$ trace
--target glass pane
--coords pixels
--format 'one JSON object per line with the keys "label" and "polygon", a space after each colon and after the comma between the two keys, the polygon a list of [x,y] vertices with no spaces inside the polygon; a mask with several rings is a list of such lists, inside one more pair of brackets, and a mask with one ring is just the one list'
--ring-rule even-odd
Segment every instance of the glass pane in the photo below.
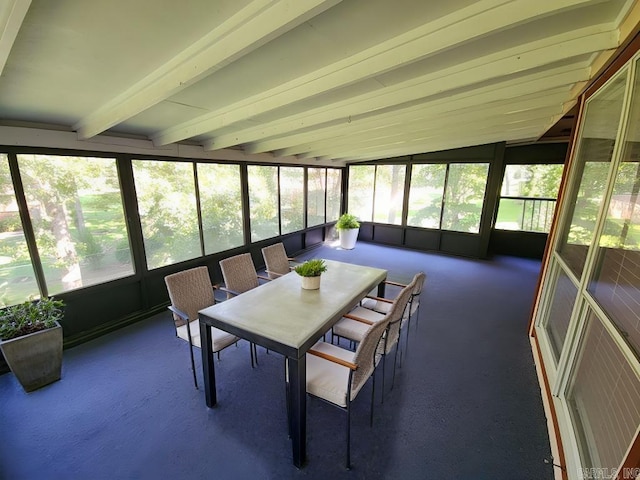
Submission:
{"label": "glass pane", "polygon": [[478,164],[450,164],[445,195],[445,206],[443,214],[442,229],[465,232],[475,233],[479,232],[480,223],[489,167],[488,163]]}
{"label": "glass pane", "polygon": [[558,192],[563,169],[563,165],[559,164],[550,165],[538,164],[530,164],[526,165],[507,165],[503,179],[501,193],[502,197],[503,196],[541,198],[549,198],[556,199]]}
{"label": "glass pane", "polygon": [[558,268],[558,272],[550,305],[545,327],[550,338],[553,351],[556,361],[560,358],[567,333],[573,308],[577,297],[577,289],[565,272]]}
{"label": "glass pane", "polygon": [[411,226],[440,229],[440,221],[446,171],[446,164],[417,164],[412,166],[407,225]]}
{"label": "glass pane", "polygon": [[280,198],[281,232],[283,234],[301,230],[304,228],[304,169],[301,167],[280,167]]}
{"label": "glass pane", "polygon": [[325,223],[325,169],[313,168],[308,168],[308,208],[307,225],[308,227]]}
{"label": "glass pane", "polygon": [[127,276],[134,273],[115,159],[40,155],[18,155],[18,163],[41,261],[49,294],[55,294]]}
{"label": "glass pane", "polygon": [[374,222],[401,225],[404,193],[404,185],[406,165],[378,165],[376,171],[376,183],[374,205]]}
{"label": "glass pane", "polygon": [[619,124],[627,75],[625,73],[607,85],[591,98],[586,105],[585,118],[578,147],[573,176],[581,180],[567,200],[567,205],[572,205],[574,209],[566,214],[570,220],[565,228],[558,246],[558,252],[577,277],[581,277],[589,246],[592,242],[597,214],[600,208],[606,188],[607,178]]}
{"label": "glass pane", "polygon": [[501,198],[500,200],[498,212],[495,225],[495,229],[512,230],[523,230],[522,224],[523,226],[525,207],[525,200],[519,199]]}
{"label": "glass pane", "polygon": [[27,246],[22,226],[9,169],[8,160],[6,154],[0,154],[0,306],[17,304],[32,298],[40,298],[39,291]]}
{"label": "glass pane", "polygon": [[588,325],[574,379],[567,396],[584,468],[598,468],[612,470],[619,467],[640,423],[640,382],[633,369],[598,318],[591,312],[588,319]]}
{"label": "glass pane", "polygon": [[640,127],[640,77],[636,76],[627,132],[610,202],[605,213],[606,217],[603,232],[599,241],[593,278],[589,286],[589,290],[611,319],[622,332],[640,357],[640,160],[640,143],[637,137],[637,133]]}
{"label": "glass pane", "polygon": [[507,165],[503,179],[501,196],[495,228],[507,230],[518,230],[540,232],[549,232],[555,208],[555,202],[561,180],[563,165],[553,165],[531,164],[529,165]]}
{"label": "glass pane", "polygon": [[341,204],[341,193],[342,171],[338,169],[329,168],[327,171],[327,189],[326,212],[326,221],[329,222],[337,220],[340,216]]}
{"label": "glass pane", "polygon": [[373,203],[375,166],[349,166],[349,173],[348,198],[348,209],[350,214],[354,215],[361,221],[373,221]]}
{"label": "glass pane", "polygon": [[203,231],[205,254],[211,254],[244,245],[240,169],[238,165],[199,163],[197,167]]}
{"label": "glass pane", "polygon": [[279,235],[278,200],[278,167],[274,166],[266,166],[248,165],[249,205],[250,209],[251,241],[253,242],[277,236]]}
{"label": "glass pane", "polygon": [[551,226],[556,202],[552,200],[530,199],[523,199],[501,198],[499,205],[498,214],[495,225],[495,229],[528,231],[541,232],[548,232]]}
{"label": "glass pane", "polygon": [[148,269],[153,269],[191,259],[202,255],[200,244],[193,167],[193,163],[160,161],[134,160],[132,164],[141,223]]}

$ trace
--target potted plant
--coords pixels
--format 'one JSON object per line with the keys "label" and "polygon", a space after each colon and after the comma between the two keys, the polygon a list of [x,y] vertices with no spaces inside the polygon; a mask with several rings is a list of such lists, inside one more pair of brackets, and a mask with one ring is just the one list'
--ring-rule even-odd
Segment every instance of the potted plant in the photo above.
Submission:
{"label": "potted plant", "polygon": [[327,270],[327,267],[324,260],[320,259],[311,259],[295,267],[295,271],[301,278],[301,285],[303,289],[314,290],[319,289],[321,274]]}
{"label": "potted plant", "polygon": [[357,239],[360,225],[356,217],[352,214],[344,213],[338,220],[335,226],[339,234],[341,248],[346,249],[354,249]]}
{"label": "potted plant", "polygon": [[19,381],[26,392],[30,392],[60,379],[61,373],[63,342],[62,328],[58,321],[63,317],[64,301],[51,298],[46,298],[33,302],[29,301],[0,310],[0,348],[8,365]]}

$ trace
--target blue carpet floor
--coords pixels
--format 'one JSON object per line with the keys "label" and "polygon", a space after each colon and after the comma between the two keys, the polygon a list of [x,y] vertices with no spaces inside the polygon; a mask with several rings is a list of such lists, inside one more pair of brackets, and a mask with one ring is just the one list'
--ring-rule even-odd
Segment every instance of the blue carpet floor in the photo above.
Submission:
{"label": "blue carpet floor", "polygon": [[[168,311],[64,352],[63,377],[60,381],[26,395],[11,373],[0,376],[0,478],[5,479],[296,479],[478,479],[541,480],[554,478],[551,467],[543,461],[551,456],[545,419],[526,329],[540,265],[537,261],[508,257],[474,260],[360,243],[351,252],[324,246],[305,253],[302,258],[327,258],[389,269],[389,279],[406,283],[418,269],[428,273],[422,296],[419,323],[411,325],[407,356],[397,373],[394,390],[390,390],[391,368],[388,372],[384,404],[376,403],[373,429],[369,425],[370,381],[352,405],[352,471],[344,470],[345,413],[313,398],[308,401],[307,439],[308,465],[299,471],[292,465],[290,443],[287,436],[282,357],[259,348],[259,367],[251,370],[248,343],[225,350],[216,365],[218,407],[206,409],[203,390],[194,390],[188,359],[188,345],[177,338]],[[199,381],[202,377],[199,354],[196,358]]]}

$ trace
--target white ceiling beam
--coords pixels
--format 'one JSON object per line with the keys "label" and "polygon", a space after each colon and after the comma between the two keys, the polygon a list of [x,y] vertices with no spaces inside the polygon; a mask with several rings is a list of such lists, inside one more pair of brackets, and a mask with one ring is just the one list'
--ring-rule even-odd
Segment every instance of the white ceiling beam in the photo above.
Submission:
{"label": "white ceiling beam", "polygon": [[[370,152],[385,151],[389,146],[442,141],[442,140],[452,138],[452,131],[464,132],[465,137],[481,138],[486,136],[505,135],[515,130],[530,129],[539,131],[543,128],[539,126],[549,124],[552,116],[545,112],[534,116],[521,117],[517,119],[510,119],[504,116],[496,116],[486,119],[481,123],[472,123],[462,124],[458,127],[450,125],[443,125],[417,132],[410,136],[402,135],[382,136],[364,141],[346,145],[332,147],[304,153],[303,156],[315,157],[321,154],[334,158],[341,158]],[[487,143],[485,140],[479,143]]]}
{"label": "white ceiling beam", "polygon": [[[417,122],[421,122],[434,117],[440,118],[466,111],[466,108],[460,109],[452,108],[444,104],[439,107],[432,103],[427,109],[423,104],[397,110],[393,113],[377,114],[356,119],[347,125],[342,124],[314,129],[313,131],[282,136],[268,140],[257,142],[258,145],[250,144],[244,149],[249,153],[256,153],[270,151],[286,151],[290,149],[299,153],[307,150],[294,150],[307,143],[326,140],[330,141],[369,131]],[[542,104],[561,104],[566,100],[569,90],[568,85],[557,88],[539,91],[532,94],[493,101],[486,104],[484,108],[488,114],[508,108],[512,111],[525,110],[539,107]]]}
{"label": "white ceiling beam", "polygon": [[524,127],[521,129],[517,129],[510,132],[506,132],[493,135],[483,135],[475,137],[465,137],[461,139],[452,139],[449,137],[439,142],[435,140],[409,143],[403,145],[391,146],[384,150],[379,150],[374,153],[365,153],[342,157],[338,158],[334,156],[334,161],[341,162],[365,161],[398,157],[418,154],[426,152],[431,152],[484,144],[528,138],[536,138],[540,134],[539,130],[531,127]]}
{"label": "white ceiling beam", "polygon": [[22,24],[32,0],[6,0],[0,8],[0,76],[3,71],[19,30]]}
{"label": "white ceiling beam", "polygon": [[[367,135],[375,135],[382,131],[386,132],[408,127],[413,131],[413,125],[427,125],[431,123],[456,122],[460,119],[466,121],[474,118],[478,120],[501,113],[507,115],[518,112],[527,112],[545,105],[555,105],[555,109],[561,109],[566,96],[566,88],[558,92],[550,91],[544,91],[549,94],[543,99],[539,94],[533,99],[526,99],[530,96],[520,97],[506,101],[492,102],[488,104],[480,110],[472,108],[457,110],[440,114],[433,114],[427,110],[423,111],[420,116],[414,115],[408,116],[400,121],[384,121],[383,117],[379,118],[380,124],[373,127],[355,128],[345,133],[334,127],[323,129],[317,132],[317,136],[301,143],[291,143],[291,147],[275,150],[282,155],[293,155],[319,148],[324,144],[329,145],[347,143],[352,139]],[[250,150],[245,150],[249,153],[255,153]],[[333,133],[325,131],[330,129]]]}
{"label": "white ceiling beam", "polygon": [[562,102],[554,105],[544,105],[534,109],[511,112],[509,107],[502,107],[497,110],[481,109],[469,111],[465,110],[456,112],[456,115],[440,116],[419,122],[391,127],[386,127],[361,133],[299,146],[295,148],[281,150],[277,153],[284,156],[298,155],[303,153],[317,156],[319,152],[329,155],[342,148],[352,148],[364,147],[381,140],[411,140],[412,138],[444,131],[453,133],[460,132],[467,132],[473,135],[479,126],[485,128],[489,125],[506,125],[518,122],[527,121],[532,122],[542,118],[551,123],[553,117],[562,111]]}
{"label": "white ceiling beam", "polygon": [[[348,145],[333,147],[322,150],[322,154],[334,158],[339,158],[372,152],[383,151],[391,146],[431,142],[429,143],[440,142],[451,139],[452,125],[443,126],[419,132],[412,132],[411,134],[382,137],[365,142]],[[550,116],[545,114],[544,116],[531,118],[514,122],[507,122],[499,117],[490,118],[482,124],[468,127],[461,126],[461,131],[465,131],[465,138],[468,136],[477,139],[479,144],[491,143],[484,138],[493,138],[497,135],[505,135],[516,130],[533,129],[532,125],[537,125],[536,129],[540,130],[540,125],[549,122]],[[313,157],[319,156],[319,151],[296,155],[298,158]]]}
{"label": "white ceiling beam", "polygon": [[[617,30],[606,30],[609,26],[599,26],[584,28],[481,57],[460,65],[455,66],[339,102],[309,110],[259,127],[251,128],[220,136],[205,144],[204,148],[225,148],[233,145],[253,142],[257,139],[290,132],[303,128],[364,114],[413,101],[433,95],[525,71],[531,70],[563,60],[614,47],[618,41]],[[259,146],[251,150],[256,152],[268,151]]]}
{"label": "white ceiling beam", "polygon": [[[473,90],[467,91],[435,100],[425,102],[418,106],[410,107],[414,110],[421,110],[431,115],[445,114],[451,111],[470,108],[484,105],[488,103],[510,99],[528,95],[537,94],[542,91],[554,89],[570,85],[589,78],[590,69],[582,63],[578,63],[557,68],[500,81],[490,85]],[[343,119],[342,126],[347,131],[351,122]]]}
{"label": "white ceiling beam", "polygon": [[87,139],[129,119],[175,94],[199,80],[209,75],[340,2],[341,0],[255,0],[209,33],[148,75],[74,125],[80,139]]}
{"label": "white ceiling beam", "polygon": [[[155,144],[162,145],[205,134],[307,98],[334,90],[408,64],[489,34],[505,30],[514,26],[589,3],[592,0],[517,0],[509,2],[502,0],[484,0],[471,5],[333,64],[228,106],[159,132],[152,137]],[[211,145],[212,148],[221,148],[221,145]]]}
{"label": "white ceiling beam", "polygon": [[[203,150],[200,145],[174,144],[162,147],[155,147],[150,140],[104,135],[99,135],[84,141],[78,140],[76,132],[41,128],[6,126],[0,125],[0,145],[5,145],[25,147],[35,147],[51,149],[104,152],[108,154],[121,153],[139,155],[151,155],[158,158],[171,157],[169,158],[198,159],[217,161],[224,160],[236,162],[300,164],[295,157],[285,157],[275,158],[270,154],[249,155],[239,149],[225,149],[212,152]],[[336,166],[335,162],[327,160],[326,165]]]}

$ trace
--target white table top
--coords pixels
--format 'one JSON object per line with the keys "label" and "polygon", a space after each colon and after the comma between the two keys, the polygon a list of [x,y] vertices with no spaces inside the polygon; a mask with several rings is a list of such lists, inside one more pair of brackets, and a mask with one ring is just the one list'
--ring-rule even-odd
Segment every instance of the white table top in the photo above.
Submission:
{"label": "white table top", "polygon": [[203,322],[241,336],[243,332],[274,341],[281,345],[299,350],[314,336],[318,336],[328,329],[361,298],[386,278],[386,270],[341,262],[326,260],[327,270],[322,276],[320,290],[305,290],[301,288],[301,279],[296,273],[292,272],[244,293],[238,296],[204,309],[200,311],[200,318]]}

